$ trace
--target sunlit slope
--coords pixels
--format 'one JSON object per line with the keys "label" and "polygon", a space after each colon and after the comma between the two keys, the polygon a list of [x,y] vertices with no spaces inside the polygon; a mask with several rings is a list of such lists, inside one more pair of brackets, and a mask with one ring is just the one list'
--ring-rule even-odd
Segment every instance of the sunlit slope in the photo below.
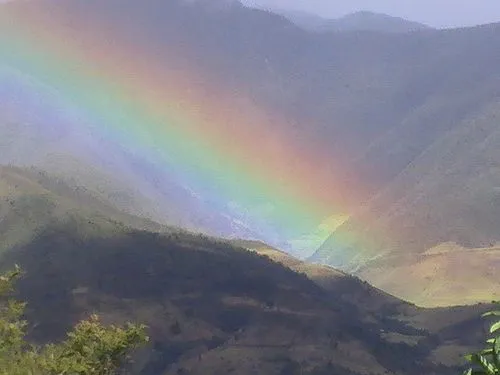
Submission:
{"label": "sunlit slope", "polygon": [[485,248],[478,248],[468,249],[452,243],[438,246],[423,254],[395,256],[391,258],[382,260],[359,270],[359,276],[370,281],[379,287],[397,296],[411,301],[419,305],[428,307],[461,305],[500,300],[500,284],[498,280],[498,274],[500,267],[500,247],[496,246]]}

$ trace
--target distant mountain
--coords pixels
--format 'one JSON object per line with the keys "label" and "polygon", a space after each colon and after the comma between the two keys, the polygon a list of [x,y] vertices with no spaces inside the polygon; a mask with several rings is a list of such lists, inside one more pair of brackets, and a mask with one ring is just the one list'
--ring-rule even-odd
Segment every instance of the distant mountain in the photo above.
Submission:
{"label": "distant mountain", "polygon": [[[10,241],[0,254],[0,270],[18,263],[26,273],[18,285],[19,297],[28,301],[27,319],[34,324],[30,329],[30,337],[38,342],[60,339],[73,323],[91,313],[98,313],[106,323],[116,323],[131,320],[147,324],[151,338],[149,346],[136,354],[131,373],[144,375],[205,374],[213,375],[235,371],[244,375],[257,372],[272,375],[303,373],[335,372],[356,375],[381,374],[454,374],[459,370],[461,354],[476,347],[482,340],[479,314],[490,306],[444,310],[422,310],[381,292],[358,280],[332,269],[306,264],[265,245],[246,242],[233,243],[178,231],[162,230],[141,219],[114,212],[106,202],[97,203],[83,192],[78,192],[42,173],[3,167],[1,176],[3,196],[7,196],[8,185],[15,191],[1,208],[3,229],[13,226],[12,233],[23,234],[14,242]],[[27,226],[30,222],[47,224],[42,228],[34,229]],[[40,205],[42,199],[51,204]]]}
{"label": "distant mountain", "polygon": [[282,15],[296,25],[306,30],[315,31],[321,31],[325,25],[329,20],[318,15],[304,11],[296,10],[281,9],[277,8],[272,8],[268,11],[281,15]]}
{"label": "distant mountain", "polygon": [[399,17],[395,17],[380,13],[365,11],[355,12],[336,19],[323,18],[319,16],[307,12],[290,10],[273,9],[273,11],[284,16],[298,26],[307,30],[317,32],[349,32],[358,31],[373,32],[396,33],[403,33],[422,30],[430,30],[431,28],[424,24],[407,20]]}
{"label": "distant mountain", "polygon": [[395,17],[384,14],[365,11],[360,11],[345,16],[338,19],[327,21],[321,29],[331,31],[339,31],[343,32],[348,31],[365,31],[378,32],[401,33],[422,30],[429,30],[430,27],[421,23],[410,21],[399,17]]}

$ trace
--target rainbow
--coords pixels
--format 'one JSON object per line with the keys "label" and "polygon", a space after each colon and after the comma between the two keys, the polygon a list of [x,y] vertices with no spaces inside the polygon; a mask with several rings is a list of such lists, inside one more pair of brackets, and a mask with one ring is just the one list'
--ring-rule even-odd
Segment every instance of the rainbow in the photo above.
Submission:
{"label": "rainbow", "polygon": [[129,41],[109,24],[97,18],[84,29],[72,26],[66,10],[36,2],[28,7],[9,5],[0,14],[0,79],[5,81],[9,71],[16,71],[51,88],[45,94],[47,102],[56,102],[59,107],[78,108],[90,126],[103,137],[110,139],[146,159],[161,165],[164,171],[191,190],[215,203],[213,209],[230,211],[263,233],[264,241],[270,232],[289,239],[314,230],[326,222],[338,222],[331,217],[345,217],[346,211],[339,199],[341,187],[332,172],[332,163],[324,152],[306,147],[288,135],[286,121],[278,115],[257,107],[243,93],[221,83],[213,83],[179,51],[169,51],[169,65],[165,66],[147,49]]}

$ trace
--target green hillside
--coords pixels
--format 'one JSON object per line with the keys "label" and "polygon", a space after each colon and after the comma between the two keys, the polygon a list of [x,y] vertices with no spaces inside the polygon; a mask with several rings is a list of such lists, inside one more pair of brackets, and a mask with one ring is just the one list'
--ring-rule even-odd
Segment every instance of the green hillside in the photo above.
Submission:
{"label": "green hillside", "polygon": [[35,168],[28,169],[0,166],[0,248],[2,252],[9,248],[30,243],[35,237],[54,225],[66,225],[74,227],[78,232],[80,225],[85,225],[86,230],[81,236],[101,236],[106,233],[122,232],[129,227],[154,231],[162,231],[173,230],[149,220],[130,215],[118,210],[112,205],[96,197],[83,187],[72,187],[61,180]]}

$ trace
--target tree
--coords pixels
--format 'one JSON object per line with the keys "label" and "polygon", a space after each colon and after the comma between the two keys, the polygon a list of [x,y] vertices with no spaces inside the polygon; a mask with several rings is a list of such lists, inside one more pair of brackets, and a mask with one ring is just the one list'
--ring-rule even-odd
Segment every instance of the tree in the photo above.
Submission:
{"label": "tree", "polygon": [[68,335],[66,340],[58,344],[51,344],[39,347],[28,343],[25,339],[27,324],[22,318],[26,305],[11,298],[14,282],[22,275],[18,267],[0,277],[0,375],[108,375],[115,374],[128,358],[131,351],[148,341],[145,331],[146,326],[127,323],[126,327],[108,326],[102,325],[97,315],[92,315],[88,320],[80,322]]}
{"label": "tree", "polygon": [[[486,344],[486,348],[479,352],[466,356],[467,360],[473,364],[473,367],[467,370],[463,375],[500,375],[500,320],[492,323],[489,330],[493,337],[487,339]],[[483,317],[500,317],[500,311],[494,311],[483,314]]]}

